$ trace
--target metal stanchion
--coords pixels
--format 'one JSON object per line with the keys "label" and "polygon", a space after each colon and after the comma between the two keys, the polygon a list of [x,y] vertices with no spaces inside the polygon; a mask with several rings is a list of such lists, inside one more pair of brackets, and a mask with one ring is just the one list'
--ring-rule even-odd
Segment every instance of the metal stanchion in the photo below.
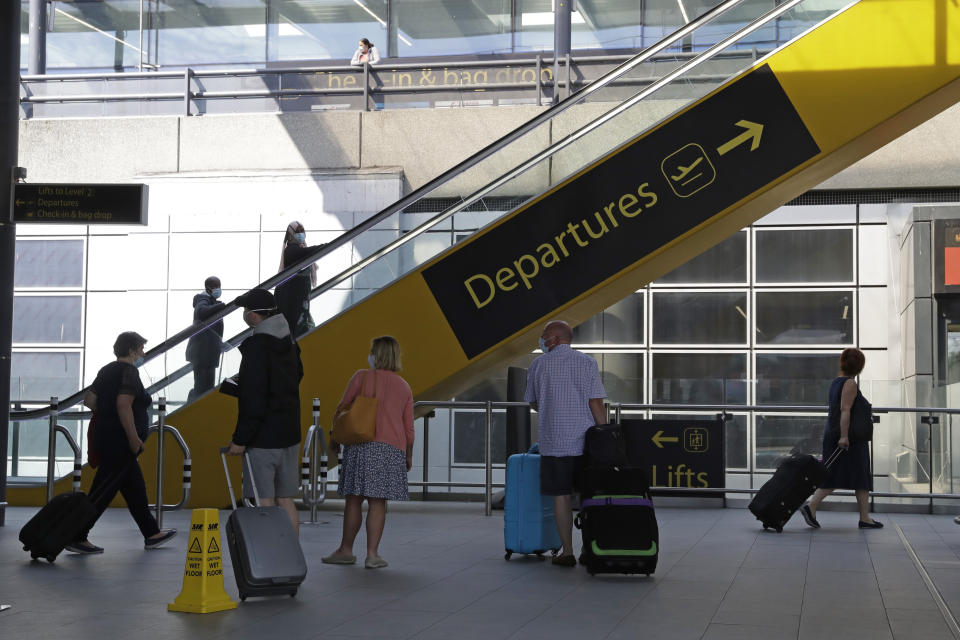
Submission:
{"label": "metal stanchion", "polygon": [[165,418],[166,410],[166,397],[160,396],[158,403],[157,456],[157,480],[156,493],[157,495],[155,507],[157,526],[162,529],[163,523],[163,486],[164,464]]}
{"label": "metal stanchion", "polygon": [[53,395],[50,399],[49,427],[48,438],[47,482],[47,503],[54,497],[55,472],[56,454],[56,442],[57,410],[58,398]]}
{"label": "metal stanchion", "polygon": [[310,516],[310,521],[312,525],[317,523],[318,483],[316,469],[319,445],[318,445],[319,439],[323,437],[320,425],[320,402],[319,398],[313,398],[312,411],[314,433],[313,437],[310,464],[311,495]]}
{"label": "metal stanchion", "polygon": [[489,517],[492,513],[492,412],[492,401],[486,401],[485,414],[486,415],[485,434],[485,515]]}

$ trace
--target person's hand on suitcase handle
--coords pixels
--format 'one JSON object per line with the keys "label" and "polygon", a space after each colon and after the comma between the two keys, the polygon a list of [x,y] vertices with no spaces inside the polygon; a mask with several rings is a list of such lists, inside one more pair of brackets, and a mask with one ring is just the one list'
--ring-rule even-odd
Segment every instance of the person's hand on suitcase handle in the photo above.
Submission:
{"label": "person's hand on suitcase handle", "polygon": [[137,457],[143,450],[143,441],[137,436],[135,435],[128,439],[129,446],[132,453]]}
{"label": "person's hand on suitcase handle", "polygon": [[243,454],[245,450],[245,446],[238,445],[232,442],[231,441],[229,445],[221,449],[222,452],[233,456],[239,456]]}
{"label": "person's hand on suitcase handle", "polygon": [[843,449],[849,449],[850,444],[849,437],[841,437],[838,441],[837,446]]}

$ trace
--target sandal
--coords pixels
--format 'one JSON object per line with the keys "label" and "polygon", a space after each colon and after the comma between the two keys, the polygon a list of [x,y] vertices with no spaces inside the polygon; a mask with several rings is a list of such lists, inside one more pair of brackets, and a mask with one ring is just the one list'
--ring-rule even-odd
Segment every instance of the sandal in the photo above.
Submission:
{"label": "sandal", "polygon": [[352,555],[340,554],[334,553],[321,558],[321,562],[326,564],[345,565],[351,565],[356,563],[356,556]]}

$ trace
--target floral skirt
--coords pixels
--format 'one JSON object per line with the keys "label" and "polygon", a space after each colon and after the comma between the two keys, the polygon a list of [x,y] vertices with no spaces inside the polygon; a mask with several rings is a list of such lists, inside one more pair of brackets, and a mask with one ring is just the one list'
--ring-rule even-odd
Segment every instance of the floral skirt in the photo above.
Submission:
{"label": "floral skirt", "polygon": [[352,495],[391,500],[409,500],[405,452],[389,444],[377,442],[370,442],[361,444],[344,446],[343,461],[339,475],[338,494],[342,496]]}

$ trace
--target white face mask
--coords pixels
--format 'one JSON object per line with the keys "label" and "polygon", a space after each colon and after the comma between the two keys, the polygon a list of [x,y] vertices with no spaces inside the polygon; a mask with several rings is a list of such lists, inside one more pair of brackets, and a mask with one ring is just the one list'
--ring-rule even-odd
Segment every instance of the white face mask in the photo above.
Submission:
{"label": "white face mask", "polygon": [[374,356],[371,353],[367,358],[370,368],[376,368],[375,364],[375,360]]}

